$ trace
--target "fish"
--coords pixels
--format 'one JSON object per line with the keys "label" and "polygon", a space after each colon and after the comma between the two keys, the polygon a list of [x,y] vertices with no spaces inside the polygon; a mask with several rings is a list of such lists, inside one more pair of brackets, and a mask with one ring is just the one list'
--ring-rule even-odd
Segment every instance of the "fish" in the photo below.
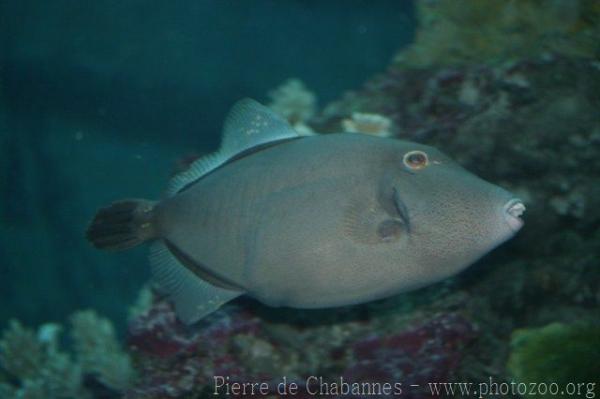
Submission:
{"label": "fish", "polygon": [[453,276],[514,235],[522,228],[525,207],[522,201],[509,192],[474,175],[433,147],[413,142],[356,133],[302,135],[295,131],[286,120],[254,100],[245,99],[235,103],[225,121],[221,146],[218,151],[195,161],[188,169],[172,178],[162,200],[128,199],[117,201],[97,212],[86,232],[87,239],[97,248],[104,250],[124,250],[150,242],[150,263],[155,284],[172,302],[179,318],[187,324],[193,324],[236,297],[247,295],[269,306],[297,308],[328,308],[365,303],[429,285]]}

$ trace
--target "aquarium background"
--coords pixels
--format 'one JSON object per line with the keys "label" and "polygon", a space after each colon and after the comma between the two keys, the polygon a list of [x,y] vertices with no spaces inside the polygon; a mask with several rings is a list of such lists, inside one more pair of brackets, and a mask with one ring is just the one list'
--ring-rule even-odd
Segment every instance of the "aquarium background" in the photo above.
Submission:
{"label": "aquarium background", "polygon": [[[28,1],[0,1],[0,330],[0,397],[182,398],[211,396],[215,375],[226,375],[237,381],[267,381],[273,386],[285,376],[306,391],[309,376],[321,376],[328,381],[400,382],[421,387],[404,391],[405,398],[431,397],[424,390],[429,382],[531,381],[561,384],[558,396],[593,398],[600,373],[600,84],[600,3],[594,0],[266,1]],[[178,323],[169,304],[151,292],[146,248],[115,254],[97,252],[84,239],[85,227],[97,208],[120,198],[159,198],[168,178],[201,155],[217,149],[222,122],[230,105],[242,97],[252,97],[268,105],[298,128],[322,134],[345,131],[396,137],[437,146],[471,171],[518,194],[526,202],[525,227],[514,239],[486,256],[462,274],[427,288],[365,305],[329,310],[307,311],[268,308],[250,299],[239,299],[190,329]],[[582,382],[578,395],[567,395],[566,385]]]}
{"label": "aquarium background", "polygon": [[370,76],[386,68],[396,49],[410,42],[415,26],[413,4],[384,1],[374,5],[366,1],[341,2],[269,1],[178,1],[174,2],[120,1],[83,2],[75,1],[10,1],[2,3],[2,62],[1,66],[2,124],[2,239],[0,246],[2,265],[0,321],[16,316],[30,324],[62,319],[80,307],[94,307],[122,324],[126,309],[149,276],[145,249],[114,255],[95,251],[83,238],[84,229],[97,208],[122,197],[159,197],[178,160],[217,149],[222,122],[231,104],[245,96],[266,102],[269,92],[290,78],[300,78],[324,106],[347,90],[358,87]]}

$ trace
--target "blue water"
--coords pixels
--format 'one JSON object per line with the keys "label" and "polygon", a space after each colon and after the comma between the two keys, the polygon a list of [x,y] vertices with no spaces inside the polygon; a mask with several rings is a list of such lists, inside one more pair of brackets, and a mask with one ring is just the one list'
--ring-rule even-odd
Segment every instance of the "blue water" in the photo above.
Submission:
{"label": "blue water", "polygon": [[0,77],[3,169],[1,210],[4,232],[0,241],[0,293],[0,325],[13,316],[33,325],[48,320],[62,320],[75,309],[92,307],[122,323],[126,303],[131,303],[148,274],[145,250],[114,256],[95,252],[82,238],[82,232],[96,208],[122,196],[157,198],[179,158],[216,149],[224,116],[233,102],[245,96],[265,101],[268,92],[289,78],[301,78],[323,105],[385,68],[397,49],[411,40],[415,25],[412,4],[393,1],[370,2],[255,1],[251,2],[207,1],[148,2],[110,1],[84,4],[76,1],[8,1],[0,5],[2,46]]}

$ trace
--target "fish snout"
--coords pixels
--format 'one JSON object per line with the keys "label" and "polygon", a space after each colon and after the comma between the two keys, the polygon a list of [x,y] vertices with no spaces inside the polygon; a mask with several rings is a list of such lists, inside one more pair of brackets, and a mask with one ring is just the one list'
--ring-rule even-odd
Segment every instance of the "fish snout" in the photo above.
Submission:
{"label": "fish snout", "polygon": [[505,204],[503,208],[504,212],[504,218],[506,222],[514,233],[520,230],[524,223],[521,216],[526,210],[524,203],[520,199],[516,198],[512,198]]}

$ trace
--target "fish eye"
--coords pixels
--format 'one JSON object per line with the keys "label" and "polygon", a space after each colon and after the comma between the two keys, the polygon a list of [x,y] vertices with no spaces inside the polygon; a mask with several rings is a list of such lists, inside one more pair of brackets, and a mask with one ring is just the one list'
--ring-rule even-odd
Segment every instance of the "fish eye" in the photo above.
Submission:
{"label": "fish eye", "polygon": [[415,170],[419,170],[424,168],[428,165],[429,161],[427,154],[425,152],[418,150],[414,150],[408,152],[404,155],[403,160],[404,165],[410,169]]}

